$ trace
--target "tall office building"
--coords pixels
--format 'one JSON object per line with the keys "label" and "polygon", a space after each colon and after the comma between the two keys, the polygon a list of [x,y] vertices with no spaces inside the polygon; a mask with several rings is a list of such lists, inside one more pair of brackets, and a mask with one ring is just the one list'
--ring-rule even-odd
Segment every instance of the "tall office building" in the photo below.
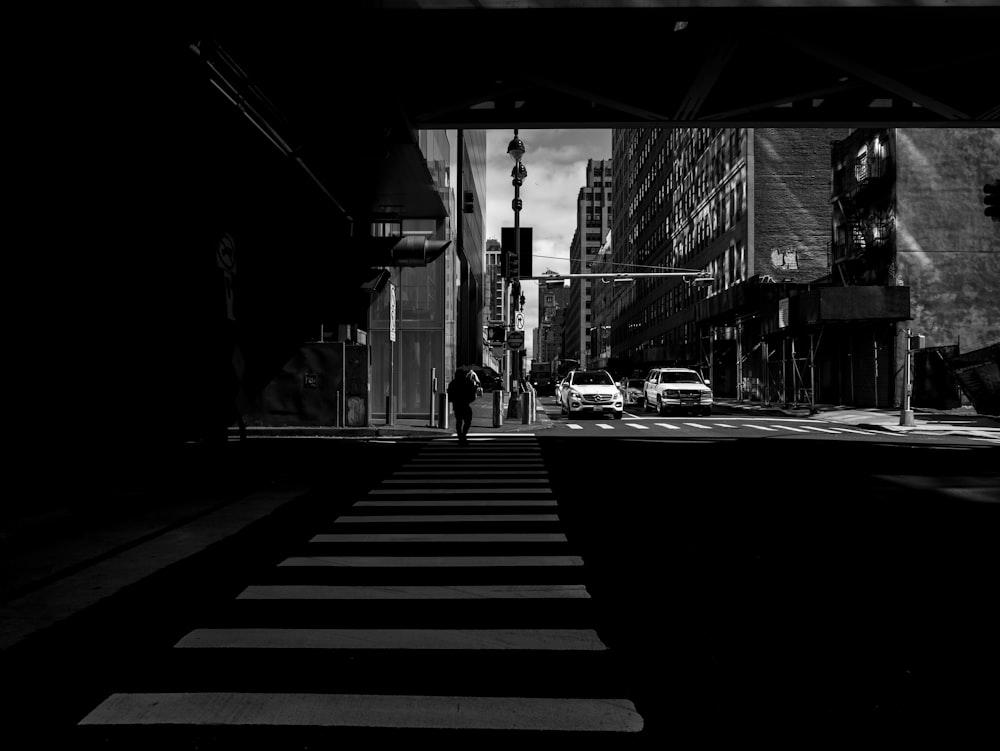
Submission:
{"label": "tall office building", "polygon": [[[580,188],[577,199],[577,222],[570,248],[570,273],[592,273],[594,264],[612,221],[612,159],[589,159],[586,166],[585,186]],[[564,356],[581,361],[581,367],[588,367],[593,354],[589,351],[593,290],[594,282],[601,284],[601,280],[587,279],[572,279],[570,285],[569,303],[565,315],[564,341],[566,350]]]}
{"label": "tall office building", "polygon": [[702,370],[720,396],[739,396],[745,388],[758,387],[763,375],[747,365],[749,352],[760,358],[758,313],[762,302],[779,296],[784,284],[807,283],[823,277],[829,270],[830,224],[829,162],[830,142],[844,135],[843,129],[650,128],[614,130],[612,140],[615,175],[612,259],[636,271],[691,269],[709,272],[713,284],[698,287],[679,277],[640,278],[613,301],[611,355],[631,372],[642,372],[655,365],[684,365]]}
{"label": "tall office building", "polygon": [[538,298],[538,325],[534,332],[532,355],[533,363],[549,363],[563,356],[563,320],[569,299],[570,288],[564,285],[552,287],[539,284]]}
{"label": "tall office building", "polygon": [[490,326],[501,325],[506,326],[504,314],[504,283],[500,241],[495,238],[487,238],[485,249],[485,261],[484,284],[486,292],[485,299],[485,326],[482,358],[480,362],[499,371],[503,358],[503,352],[502,347],[494,351],[489,344],[488,331]]}

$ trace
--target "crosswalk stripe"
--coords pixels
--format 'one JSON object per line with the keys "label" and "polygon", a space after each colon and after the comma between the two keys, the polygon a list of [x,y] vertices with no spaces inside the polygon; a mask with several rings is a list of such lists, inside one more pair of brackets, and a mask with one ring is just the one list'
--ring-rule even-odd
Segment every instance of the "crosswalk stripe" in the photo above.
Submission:
{"label": "crosswalk stripe", "polygon": [[571,429],[578,430],[584,429],[583,428],[583,426],[575,423],[569,423],[565,426]]}
{"label": "crosswalk stripe", "polygon": [[[403,479],[398,479],[390,478],[382,481],[382,485],[397,484],[423,484],[427,483],[466,484],[476,484],[480,483],[491,484],[498,482],[498,479],[493,477],[482,477],[480,472],[477,477],[461,478],[454,479],[439,477],[418,477]],[[547,478],[531,478],[523,480],[515,479],[513,481],[538,484],[547,484]],[[510,478],[503,481],[508,482],[512,481]]]}
{"label": "crosswalk stripe", "polygon": [[[376,488],[369,491],[367,495],[410,495],[418,493],[436,492],[442,494],[458,494],[470,492],[468,488],[422,488],[418,489],[408,488]],[[474,492],[481,494],[546,494],[552,492],[550,487],[539,486],[541,487],[514,487],[492,488],[475,488]]]}
{"label": "crosswalk stripe", "polygon": [[656,426],[662,427],[667,429],[676,430],[681,429],[676,425],[669,423],[655,423]]}
{"label": "crosswalk stripe", "polygon": [[203,628],[190,631],[175,644],[175,648],[240,649],[358,649],[522,650],[600,651],[608,649],[593,629],[424,629],[402,628],[373,629],[275,628]]}
{"label": "crosswalk stripe", "polygon": [[556,506],[557,502],[553,500],[511,500],[468,499],[464,500],[410,500],[388,501],[358,501],[351,505],[357,507],[445,507],[462,506],[485,507],[525,506],[529,507],[544,506]]}
{"label": "crosswalk stripe", "polygon": [[477,600],[500,599],[589,599],[590,595],[583,584],[547,585],[524,585],[515,585],[389,586],[277,585],[255,585],[246,588],[236,599],[374,600],[401,600],[472,599]]}
{"label": "crosswalk stripe", "polygon": [[813,426],[801,426],[808,430],[828,433],[835,434],[839,432],[839,431],[831,429],[824,428]]}
{"label": "crosswalk stripe", "polygon": [[876,435],[877,431],[873,431],[858,429],[842,427],[837,428],[842,432],[852,433],[866,435]]}
{"label": "crosswalk stripe", "polygon": [[456,468],[445,469],[444,467],[423,469],[415,469],[407,471],[399,471],[394,474],[398,477],[425,477],[429,475],[436,475],[445,474],[456,477],[469,476],[481,476],[485,470],[492,476],[504,476],[515,475],[519,476],[530,475],[548,475],[547,471],[543,469],[535,470],[524,469],[510,470],[497,469],[495,464],[491,465],[482,465],[482,469],[465,471],[468,466],[462,466],[461,470]]}
{"label": "crosswalk stripe", "polygon": [[80,721],[79,725],[164,725],[228,726],[233,725],[392,728],[427,728],[469,730],[573,731],[635,733],[643,729],[643,720],[630,700],[612,698],[484,697],[363,694],[191,692],[187,693],[117,693],[110,696]]}
{"label": "crosswalk stripe", "polygon": [[809,432],[804,429],[792,426],[786,425],[773,425],[772,427],[776,429],[783,429],[801,433]]}
{"label": "crosswalk stripe", "polygon": [[711,427],[703,424],[697,423],[692,423],[688,422],[683,424],[688,426],[702,429],[706,429],[710,430]]}
{"label": "crosswalk stripe", "polygon": [[605,423],[598,423],[597,426],[598,427],[602,429],[609,430],[613,430],[614,428],[613,426]]}
{"label": "crosswalk stripe", "polygon": [[495,515],[473,514],[461,514],[457,515],[388,515],[364,516],[342,515],[335,520],[333,524],[348,523],[387,523],[410,522],[457,522],[474,523],[491,521],[522,522],[551,522],[558,521],[559,517],[554,514],[499,514]]}
{"label": "crosswalk stripe", "polygon": [[719,427],[738,429],[743,426],[735,425],[733,425],[725,423],[715,423],[713,424]]}
{"label": "crosswalk stripe", "polygon": [[649,426],[634,422],[625,423],[630,427],[641,430],[648,430]]}
{"label": "crosswalk stripe", "polygon": [[760,430],[765,431],[775,432],[777,430],[773,427],[763,426],[760,425],[750,424],[746,426],[748,427]]}
{"label": "crosswalk stripe", "polygon": [[509,556],[498,555],[494,556],[297,556],[288,558],[277,564],[282,567],[344,567],[357,568],[402,567],[439,568],[450,567],[518,567],[571,566],[582,566],[584,561],[578,556]]}
{"label": "crosswalk stripe", "polygon": [[407,532],[405,533],[358,533],[336,534],[316,534],[309,542],[321,543],[342,542],[358,543],[363,542],[375,542],[379,543],[392,542],[556,542],[567,542],[566,534],[558,533],[423,533]]}

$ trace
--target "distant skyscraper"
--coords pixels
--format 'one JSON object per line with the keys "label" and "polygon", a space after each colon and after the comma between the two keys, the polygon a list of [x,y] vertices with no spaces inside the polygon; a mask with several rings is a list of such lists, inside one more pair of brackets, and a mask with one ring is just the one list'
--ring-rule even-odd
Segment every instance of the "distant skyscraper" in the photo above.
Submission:
{"label": "distant skyscraper", "polygon": [[[595,260],[611,225],[612,213],[612,159],[588,159],[584,186],[579,189],[577,200],[577,223],[570,249],[570,273],[592,273]],[[591,309],[593,282],[601,280],[585,279],[571,280],[568,306],[565,317],[564,339],[567,350],[564,356],[579,360],[582,367],[587,365],[592,354],[588,350],[592,313]]]}

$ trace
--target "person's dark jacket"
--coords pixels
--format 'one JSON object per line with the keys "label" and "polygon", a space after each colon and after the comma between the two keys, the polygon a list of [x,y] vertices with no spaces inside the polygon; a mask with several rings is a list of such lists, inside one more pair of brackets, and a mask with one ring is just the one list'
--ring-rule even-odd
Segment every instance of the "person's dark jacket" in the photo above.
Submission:
{"label": "person's dark jacket", "polygon": [[471,404],[476,398],[476,385],[463,373],[458,373],[449,384],[447,390],[449,402],[457,404]]}

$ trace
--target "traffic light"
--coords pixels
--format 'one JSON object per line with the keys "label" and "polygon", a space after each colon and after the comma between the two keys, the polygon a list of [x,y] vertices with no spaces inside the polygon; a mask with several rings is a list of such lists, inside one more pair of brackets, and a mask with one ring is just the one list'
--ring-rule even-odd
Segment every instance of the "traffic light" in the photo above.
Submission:
{"label": "traffic light", "polygon": [[501,343],[505,341],[506,327],[503,325],[490,326],[489,333],[489,338],[490,342]]}
{"label": "traffic light", "polygon": [[1000,180],[995,180],[991,183],[984,184],[984,206],[985,204],[984,214],[989,217],[995,222],[1000,221]]}

